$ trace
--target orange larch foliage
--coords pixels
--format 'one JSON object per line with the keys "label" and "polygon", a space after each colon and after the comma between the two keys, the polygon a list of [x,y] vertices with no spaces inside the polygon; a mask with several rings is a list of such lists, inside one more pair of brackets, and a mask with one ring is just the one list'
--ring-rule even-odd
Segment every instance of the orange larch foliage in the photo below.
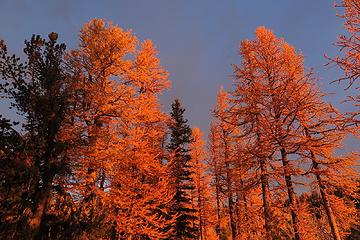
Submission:
{"label": "orange larch foliage", "polygon": [[[248,146],[248,150],[258,161],[258,165],[262,172],[260,179],[262,179],[263,204],[264,210],[269,203],[269,190],[275,196],[272,200],[277,206],[286,200],[279,198],[284,189],[287,193],[289,206],[279,212],[277,207],[264,212],[266,238],[280,232],[273,227],[281,227],[281,222],[285,223],[287,217],[280,212],[287,212],[291,217],[292,227],[285,232],[296,239],[300,239],[301,235],[299,231],[300,224],[298,198],[295,192],[295,179],[299,178],[302,171],[302,158],[297,156],[303,143],[303,123],[313,112],[317,108],[318,98],[322,96],[317,90],[314,81],[313,73],[305,71],[302,56],[291,46],[275,36],[271,31],[263,27],[259,27],[256,31],[256,39],[242,41],[240,45],[240,53],[242,61],[240,66],[234,65],[235,78],[234,82],[236,87],[230,98],[231,105],[224,116],[225,120],[241,128],[242,135],[252,140],[254,146]],[[286,224],[282,228],[288,229]],[[274,224],[270,223],[270,218]]]}
{"label": "orange larch foliage", "polygon": [[346,235],[351,225],[355,223],[357,218],[355,212],[354,203],[351,199],[355,198],[357,185],[356,176],[357,178],[356,165],[357,156],[355,153],[341,154],[335,152],[343,147],[342,143],[347,134],[342,129],[343,116],[335,109],[330,105],[324,102],[319,98],[314,98],[312,104],[312,108],[301,124],[304,130],[304,141],[300,149],[300,153],[304,160],[310,168],[305,170],[312,181],[312,187],[318,191],[330,229],[330,233],[334,239],[340,239]]}
{"label": "orange larch foliage", "polygon": [[[331,202],[330,198],[340,194],[336,191],[347,192],[349,196],[353,195],[357,185],[354,180],[355,176],[352,167],[354,163],[354,156],[340,156],[334,153],[334,149],[340,146],[344,136],[342,116],[331,106],[322,100],[323,95],[316,86],[316,79],[312,71],[306,71],[303,65],[303,57],[291,46],[282,39],[277,38],[271,31],[263,27],[259,27],[256,31],[256,39],[242,41],[240,45],[241,65],[234,65],[234,78],[235,89],[230,95],[228,100],[230,104],[222,111],[216,110],[217,117],[228,125],[232,126],[233,137],[231,141],[237,141],[239,145],[237,149],[238,155],[247,161],[237,161],[233,159],[233,163],[238,162],[239,166],[234,165],[233,169],[238,170],[238,180],[244,176],[248,183],[254,182],[252,186],[261,185],[264,228],[265,228],[264,238],[268,239],[288,237],[298,239],[314,238],[316,234],[310,234],[306,232],[313,226],[305,203],[300,205],[295,189],[297,182],[309,187],[309,181],[304,178],[309,177],[308,166],[312,166],[310,172],[315,175],[317,185],[312,185],[320,189],[322,203],[324,207],[333,236],[340,235],[344,236],[352,223],[353,205],[345,193],[338,199],[344,202],[342,211],[346,212],[348,223],[344,223],[340,232],[335,227],[335,219],[340,210],[331,210],[336,208],[336,201]],[[309,135],[313,135],[313,140]]]}
{"label": "orange larch foliage", "polygon": [[236,239],[237,235],[236,212],[236,196],[234,176],[234,149],[235,145],[233,140],[234,126],[224,121],[223,115],[225,115],[228,108],[227,94],[221,86],[217,98],[217,103],[214,112],[219,118],[217,122],[218,126],[218,159],[220,166],[222,176],[222,180],[221,191],[226,199],[227,211],[229,223],[229,228],[231,239]]}
{"label": "orange larch foliage", "polygon": [[[344,20],[344,28],[347,34],[341,34],[337,39],[335,45],[339,48],[340,54],[333,58],[326,56],[330,61],[330,63],[335,63],[343,72],[343,76],[332,82],[343,81],[349,82],[347,88],[354,87],[357,91],[359,90],[360,64],[360,39],[359,35],[360,27],[360,4],[358,0],[342,0],[336,1],[335,5],[341,12],[336,14]],[[353,102],[356,110],[352,112],[350,112],[345,120],[345,125],[353,127],[352,131],[357,137],[359,132],[359,121],[360,94],[356,94],[352,96],[349,96],[349,100]]]}
{"label": "orange larch foliage", "polygon": [[[66,53],[64,44],[57,44],[57,33],[50,33],[49,42],[37,36],[26,42],[25,53],[30,61],[22,65],[15,55],[9,56],[4,42],[0,41],[0,70],[1,75],[0,92],[14,101],[14,106],[25,114],[24,134],[16,130],[15,125],[0,115],[0,159],[4,166],[0,174],[0,217],[0,237],[14,238],[109,239],[230,239],[234,240],[317,239],[345,239],[357,235],[359,222],[358,201],[358,153],[344,153],[344,142],[349,132],[359,134],[359,111],[343,114],[323,100],[324,94],[320,91],[314,72],[304,67],[303,56],[293,47],[264,27],[256,28],[255,39],[240,41],[239,53],[242,62],[234,66],[233,91],[219,90],[211,124],[207,150],[201,129],[195,127],[191,132],[179,100],[175,100],[172,113],[173,121],[161,110],[159,95],[170,86],[167,72],[161,65],[156,48],[150,40],[140,41],[130,30],[126,31],[110,22],[94,19],[84,25],[80,32],[78,47]],[[330,60],[344,70],[344,76],[337,81],[348,80],[350,87],[358,83],[360,63],[359,43],[360,5],[359,0],[342,0],[336,5],[345,11],[339,16],[345,20],[346,35],[341,35],[336,44],[344,54]],[[358,95],[350,97],[359,108],[360,99]],[[170,128],[171,142],[166,146],[166,133]]]}
{"label": "orange larch foliage", "polygon": [[[138,39],[129,31],[125,31],[116,25],[95,19],[86,24],[81,31],[79,49],[71,51],[69,55],[69,62],[74,70],[73,74],[79,79],[74,86],[79,93],[74,105],[77,114],[74,125],[82,129],[80,133],[84,143],[77,153],[78,160],[75,167],[77,178],[73,191],[78,194],[82,206],[80,210],[87,220],[102,224],[107,223],[112,236],[131,238],[145,236],[151,239],[157,239],[167,236],[162,230],[167,220],[163,217],[164,206],[171,196],[167,188],[167,178],[166,167],[162,162],[163,151],[162,146],[165,135],[167,116],[161,112],[157,95],[169,86],[168,73],[163,69],[157,56],[157,51],[150,40],[139,43]],[[88,210],[82,210],[86,205],[90,205]]]}
{"label": "orange larch foliage", "polygon": [[346,35],[340,35],[337,40],[336,44],[339,48],[344,54],[343,56],[338,56],[331,61],[335,62],[344,72],[344,77],[338,80],[349,80],[349,84],[351,85],[359,78],[360,74],[360,41],[359,37],[360,25],[360,6],[359,1],[355,0],[341,0],[334,5],[344,12],[337,14],[345,20],[344,27],[346,31]]}

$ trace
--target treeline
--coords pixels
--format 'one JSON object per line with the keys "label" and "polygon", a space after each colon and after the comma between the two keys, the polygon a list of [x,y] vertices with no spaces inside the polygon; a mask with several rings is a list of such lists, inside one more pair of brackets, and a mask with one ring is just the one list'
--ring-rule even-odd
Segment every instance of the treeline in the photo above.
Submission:
{"label": "treeline", "polygon": [[[356,239],[360,238],[359,209],[358,152],[345,152],[344,140],[348,135],[359,137],[359,111],[341,113],[324,99],[325,94],[318,88],[316,73],[304,67],[302,55],[293,47],[264,27],[257,28],[255,39],[241,41],[239,49],[240,64],[233,66],[233,88],[228,90],[220,89],[214,109],[207,145],[200,129],[190,127],[185,116],[185,110],[178,99],[173,102],[170,115],[162,111],[159,97],[170,85],[167,71],[161,66],[156,49],[150,40],[141,41],[131,32],[103,20],[93,19],[80,30],[78,48],[67,50],[65,44],[58,43],[58,33],[50,33],[47,39],[35,35],[24,44],[25,61],[9,53],[4,41],[0,41],[0,92],[3,102],[23,117],[20,124],[0,115],[0,239],[234,239]],[[334,58],[328,57],[329,63],[340,67],[345,75],[337,81],[347,81],[351,87],[358,83],[360,59],[359,34],[360,4],[355,0],[344,0],[338,6],[345,11],[339,16],[345,19],[346,36],[340,36],[337,44],[344,53]],[[358,95],[348,97],[358,109],[360,100]]]}

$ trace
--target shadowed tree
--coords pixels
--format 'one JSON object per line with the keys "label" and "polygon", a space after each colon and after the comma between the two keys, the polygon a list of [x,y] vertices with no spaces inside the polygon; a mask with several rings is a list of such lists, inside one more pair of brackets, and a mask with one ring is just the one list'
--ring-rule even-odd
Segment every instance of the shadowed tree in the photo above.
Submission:
{"label": "shadowed tree", "polygon": [[191,167],[190,163],[191,159],[189,151],[189,145],[192,141],[191,130],[184,116],[185,109],[183,109],[180,102],[177,98],[172,105],[170,129],[170,141],[167,148],[172,158],[170,161],[170,171],[174,192],[174,196],[170,204],[170,212],[175,218],[175,222],[169,227],[173,232],[169,239],[196,239],[198,236],[198,222],[196,210],[191,198],[191,193],[195,188],[194,180],[192,177]]}
{"label": "shadowed tree", "polygon": [[[41,235],[41,229],[53,186],[53,182],[56,177],[65,176],[68,172],[68,160],[65,154],[66,143],[61,140],[61,131],[69,105],[69,95],[67,79],[63,64],[65,44],[57,44],[58,34],[51,33],[48,40],[43,39],[39,36],[33,36],[30,41],[25,41],[26,46],[24,51],[28,61],[24,65],[18,57],[8,55],[6,48],[3,43],[0,52],[0,69],[2,79],[1,92],[8,98],[12,100],[12,104],[24,118],[22,140],[19,142],[23,149],[17,155],[26,155],[24,160],[15,158],[10,161],[19,161],[27,166],[29,186],[28,192],[22,194],[22,202],[18,213],[27,219],[27,223],[34,237]],[[17,136],[21,136],[10,130]]]}

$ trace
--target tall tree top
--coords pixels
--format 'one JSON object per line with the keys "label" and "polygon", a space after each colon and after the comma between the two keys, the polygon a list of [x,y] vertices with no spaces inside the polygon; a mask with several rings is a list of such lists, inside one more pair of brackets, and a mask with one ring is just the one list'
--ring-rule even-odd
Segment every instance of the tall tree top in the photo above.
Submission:
{"label": "tall tree top", "polygon": [[179,99],[175,99],[175,100],[172,104],[172,109],[171,113],[172,121],[170,125],[171,135],[171,140],[169,146],[168,144],[168,149],[173,150],[178,149],[182,149],[186,148],[186,144],[191,142],[191,129],[187,122],[188,122],[188,120],[184,118],[184,115],[185,109],[182,107]]}

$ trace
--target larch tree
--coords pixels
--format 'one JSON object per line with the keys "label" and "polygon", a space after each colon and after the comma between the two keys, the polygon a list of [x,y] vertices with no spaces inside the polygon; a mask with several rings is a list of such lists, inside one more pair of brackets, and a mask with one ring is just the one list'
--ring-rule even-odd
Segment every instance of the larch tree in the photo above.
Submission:
{"label": "larch tree", "polygon": [[[355,91],[359,92],[359,84],[358,80],[360,75],[360,40],[359,36],[360,24],[360,3],[356,0],[342,0],[338,1],[335,1],[335,5],[340,11],[337,15],[345,21],[343,25],[346,33],[339,36],[335,44],[339,49],[339,55],[333,58],[326,56],[331,62],[328,64],[334,63],[343,71],[343,75],[339,78],[333,81],[334,82],[347,81],[348,85],[346,89],[353,87]],[[359,117],[360,113],[359,109],[360,105],[360,94],[355,92],[355,95],[347,97],[354,103],[355,110],[348,113],[346,118],[344,118],[344,126],[350,126],[349,131],[359,138]],[[355,234],[360,231],[359,229],[354,229]]]}
{"label": "larch tree", "polygon": [[264,219],[261,209],[263,203],[260,197],[262,194],[262,190],[258,183],[260,179],[256,170],[257,164],[257,158],[249,151],[252,147],[250,139],[243,135],[240,129],[236,128],[233,135],[234,147],[233,160],[234,168],[233,172],[234,184],[234,189],[236,196],[236,205],[235,207],[237,219],[237,239],[259,239],[263,238],[264,227],[262,227]]}
{"label": "larch tree", "polygon": [[129,31],[125,31],[116,25],[95,19],[86,24],[81,31],[79,48],[72,51],[69,56],[69,62],[73,71],[73,75],[77,80],[74,87],[78,93],[74,101],[74,108],[77,114],[74,123],[83,139],[83,144],[77,152],[75,169],[77,173],[77,181],[74,187],[74,193],[79,194],[80,204],[77,214],[86,222],[91,222],[94,226],[92,232],[98,226],[104,226],[105,234],[110,234],[112,238],[135,238],[146,237],[152,239],[160,239],[167,235],[161,230],[169,220],[165,220],[162,216],[163,207],[171,197],[167,187],[166,167],[162,163],[163,150],[161,146],[165,136],[167,116],[161,112],[157,96],[169,86],[168,73],[163,69],[157,56],[157,51],[149,39],[140,44],[137,38]]}
{"label": "larch tree", "polygon": [[240,53],[242,60],[240,66],[234,65],[235,83],[236,88],[232,94],[233,105],[228,112],[233,119],[228,120],[239,126],[245,126],[244,132],[255,133],[253,154],[259,158],[259,167],[262,171],[262,189],[263,194],[265,226],[267,238],[270,238],[269,212],[266,208],[268,201],[269,171],[271,167],[274,184],[284,188],[287,192],[289,204],[289,211],[291,218],[293,235],[294,239],[300,239],[299,226],[299,214],[297,197],[294,188],[293,177],[299,174],[299,167],[296,160],[290,156],[298,151],[301,135],[299,124],[302,115],[306,110],[307,104],[312,100],[309,88],[312,82],[312,72],[307,73],[304,69],[302,56],[296,52],[294,48],[275,36],[271,31],[263,27],[259,27],[256,31],[256,39],[242,41],[240,45]]}
{"label": "larch tree", "polygon": [[[219,139],[218,152],[219,150],[218,156],[224,183],[221,188],[227,199],[228,212],[230,225],[231,238],[236,240],[237,234],[236,226],[237,228],[236,220],[235,199],[234,184],[235,180],[233,176],[234,169],[233,154],[234,143],[232,137],[233,139],[234,126],[224,121],[220,117],[218,121]],[[223,116],[228,108],[227,98],[227,94],[221,87],[217,97],[217,104],[214,111],[217,116]]]}
{"label": "larch tree", "polygon": [[170,214],[175,217],[175,221],[167,228],[173,232],[168,239],[194,239],[198,238],[199,232],[198,234],[199,229],[197,216],[197,212],[191,198],[191,194],[195,187],[195,183],[191,169],[191,159],[189,145],[192,141],[191,129],[187,123],[187,121],[184,117],[185,110],[181,105],[180,101],[177,99],[172,103],[171,122],[169,126],[170,130],[170,139],[167,148],[171,157],[169,160],[169,167],[171,182],[173,187],[174,195],[172,200],[170,203]]}
{"label": "larch tree", "polygon": [[[100,226],[104,222],[106,194],[109,184],[108,178],[112,168],[113,149],[117,148],[115,131],[116,121],[122,118],[121,112],[125,111],[123,99],[130,99],[131,93],[123,82],[129,81],[121,76],[124,69],[129,69],[130,61],[124,60],[125,56],[134,52],[137,42],[134,36],[113,25],[106,26],[103,20],[93,20],[81,28],[79,48],[71,51],[68,57],[68,61],[73,73],[72,77],[76,80],[73,87],[76,91],[73,101],[75,115],[73,119],[73,125],[76,129],[76,133],[82,139],[82,143],[73,153],[74,170],[76,174],[76,181],[73,185],[74,194],[78,194],[79,207],[74,214],[78,219],[79,224],[87,222],[87,225]],[[120,76],[115,81],[110,79],[116,75]],[[86,229],[82,229],[82,233],[86,233]]]}
{"label": "larch tree", "polygon": [[335,152],[343,147],[343,143],[346,133],[342,128],[342,116],[335,108],[323,101],[320,97],[323,95],[319,93],[314,96],[312,103],[308,106],[309,112],[305,115],[301,124],[304,132],[303,143],[300,149],[300,153],[304,160],[309,162],[310,169],[306,170],[308,173],[313,175],[313,184],[318,191],[320,200],[325,213],[332,237],[335,239],[340,239],[346,235],[351,225],[355,223],[358,216],[355,213],[354,204],[351,199],[356,195],[356,176],[357,176],[355,168],[356,162],[356,156],[354,153],[346,154],[340,154]]}
{"label": "larch tree", "polygon": [[[216,117],[212,125],[210,137],[210,141],[211,159],[210,164],[212,172],[214,185],[218,190],[216,195],[219,203],[219,207],[224,206],[228,213],[229,231],[228,236],[234,239],[245,239],[250,238],[257,239],[261,238],[263,229],[261,225],[262,218],[261,217],[259,199],[257,196],[260,190],[256,184],[259,180],[255,171],[256,159],[249,150],[252,140],[248,138],[248,134],[243,134],[240,128],[232,123],[230,115],[229,94],[221,88],[218,93],[217,104],[214,111]],[[219,219],[222,218],[219,210]],[[219,238],[223,233],[219,232]]]}
{"label": "larch tree", "polygon": [[[248,163],[252,162],[250,165],[254,167],[260,171],[255,171],[256,175],[255,182],[260,183],[261,187],[263,217],[265,233],[265,239],[271,239],[272,232],[274,232],[271,226],[273,221],[272,216],[269,182],[269,162],[273,154],[266,138],[267,134],[265,127],[261,122],[264,117],[260,108],[261,105],[256,103],[257,100],[261,99],[261,91],[255,88],[258,86],[253,79],[242,78],[238,66],[235,71],[236,78],[235,83],[236,89],[230,96],[228,101],[232,104],[226,110],[221,113],[217,113],[218,117],[229,124],[233,125],[240,128],[243,137],[247,137],[248,144],[245,148],[246,155],[252,156],[248,159]],[[245,53],[245,49],[242,49],[241,55],[251,54],[248,52]],[[254,66],[248,70],[255,72]],[[250,61],[243,59],[244,63],[250,63]],[[246,64],[242,69],[246,70],[248,66]]]}
{"label": "larch tree", "polygon": [[[129,210],[126,214],[121,214],[123,221],[117,224],[123,228],[130,219],[137,225],[128,224],[126,233],[132,231],[135,233],[129,236],[147,237],[154,239],[161,239],[167,237],[168,233],[163,233],[163,228],[170,222],[164,218],[167,212],[166,205],[171,199],[172,195],[170,189],[168,172],[168,166],[162,164],[162,159],[164,155],[163,142],[165,137],[167,116],[161,111],[157,96],[162,91],[168,86],[167,73],[162,69],[156,56],[157,52],[150,41],[146,41],[142,45],[136,58],[134,72],[131,77],[135,83],[135,91],[132,97],[131,107],[128,111],[130,118],[121,132],[127,134],[119,139],[121,146],[125,143],[122,153],[118,152],[118,156],[121,155],[123,160],[116,166],[116,169],[124,167],[129,169],[123,175],[115,171],[114,181],[122,186],[120,189],[122,193],[115,198],[126,203]],[[128,161],[127,165],[123,164]]]}
{"label": "larch tree", "polygon": [[[316,86],[316,79],[311,71],[306,71],[303,65],[303,58],[294,48],[275,36],[270,30],[260,26],[256,31],[256,39],[242,41],[240,46],[241,66],[234,65],[235,89],[231,94],[229,99],[230,105],[222,114],[218,111],[218,117],[224,121],[239,128],[239,140],[246,139],[247,144],[240,144],[237,151],[239,155],[246,159],[246,163],[240,161],[240,166],[250,166],[246,172],[250,177],[252,166],[259,170],[258,178],[261,185],[265,227],[265,239],[271,239],[283,236],[296,239],[312,237],[305,229],[310,229],[311,224],[306,204],[300,206],[295,190],[295,183],[305,176],[309,177],[309,171],[314,174],[316,179],[313,186],[319,189],[321,201],[325,210],[333,237],[338,240],[341,235],[345,235],[350,224],[343,222],[341,231],[337,230],[334,217],[342,212],[348,220],[353,218],[354,210],[349,197],[335,198],[341,192],[347,192],[343,195],[353,195],[355,186],[353,169],[354,163],[354,156],[340,156],[333,151],[340,146],[345,134],[342,130],[341,122],[342,116],[328,104],[322,100],[323,95]],[[287,217],[276,210],[282,205],[291,218],[291,229],[287,230],[286,222]],[[287,194],[287,201],[282,194],[284,189]],[[309,185],[309,180],[305,180],[302,184]],[[269,202],[273,205],[269,209]],[[311,166],[310,170],[305,166]]]}

